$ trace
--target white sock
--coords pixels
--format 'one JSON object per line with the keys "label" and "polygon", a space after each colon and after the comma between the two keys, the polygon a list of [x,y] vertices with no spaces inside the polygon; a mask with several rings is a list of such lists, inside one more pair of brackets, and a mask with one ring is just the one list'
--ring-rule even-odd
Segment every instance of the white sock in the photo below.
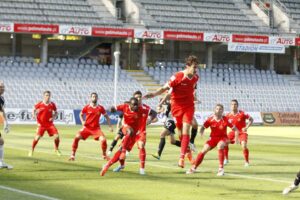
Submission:
{"label": "white sock", "polygon": [[2,162],[4,157],[4,145],[0,145],[0,162]]}

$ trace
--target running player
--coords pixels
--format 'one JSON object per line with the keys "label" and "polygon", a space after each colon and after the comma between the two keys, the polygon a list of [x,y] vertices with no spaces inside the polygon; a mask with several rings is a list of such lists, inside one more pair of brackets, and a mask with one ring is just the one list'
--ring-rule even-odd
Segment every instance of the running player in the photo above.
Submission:
{"label": "running player", "polygon": [[[146,126],[149,124],[154,123],[158,120],[156,111],[152,110],[148,105],[142,103],[142,95],[141,91],[136,91],[132,96],[138,100],[139,108],[143,110],[143,114],[140,123],[140,127],[138,132],[136,136],[135,135],[135,140],[130,143],[128,151],[130,152],[132,149],[135,143],[137,143],[139,151],[140,165],[140,173],[141,175],[145,175],[145,169],[146,151],[145,147],[146,143]],[[114,172],[118,172],[123,169],[125,168],[124,162],[123,165],[121,165],[115,169],[114,168]]]}
{"label": "running player", "polygon": [[124,135],[122,142],[122,143],[119,149],[114,155],[102,168],[102,169],[99,175],[104,176],[108,169],[115,163],[119,161],[121,166],[124,166],[124,164],[126,156],[126,150],[129,150],[130,145],[134,142],[135,142],[136,136],[140,128],[141,121],[143,113],[144,114],[149,114],[146,112],[140,107],[137,99],[133,97],[132,97],[129,102],[129,103],[122,104],[111,108],[111,112],[120,111],[124,113],[124,124],[122,130],[122,131]]}
{"label": "running player", "polygon": [[294,178],[294,183],[288,187],[283,190],[282,194],[285,195],[286,195],[295,190],[299,187],[300,179],[300,170],[297,174],[295,180]]}
{"label": "running player", "polygon": [[[69,159],[70,161],[74,161],[75,160],[75,156],[78,146],[79,141],[81,140],[85,140],[90,136],[92,136],[96,141],[100,140],[102,152],[103,159],[108,160],[109,160],[109,158],[106,154],[107,146],[107,142],[105,136],[100,127],[99,122],[101,115],[103,115],[106,119],[109,126],[111,132],[113,132],[113,130],[112,126],[110,122],[110,119],[104,107],[98,104],[98,97],[97,93],[92,92],[90,96],[90,104],[86,105],[82,110],[80,114],[80,119],[83,126],[83,127],[78,133],[74,139],[72,147],[72,153]],[[85,118],[84,120],[84,116],[85,114]]]}
{"label": "running player", "polygon": [[[2,116],[4,120],[4,123],[3,132],[7,134],[9,133],[9,127],[6,116],[5,111],[4,104],[5,106],[5,101],[3,96],[2,96],[5,90],[4,82],[0,81],[0,113]],[[0,168],[4,168],[11,169],[14,167],[10,165],[9,165],[4,162],[4,140],[1,135],[1,131],[0,134]]]}
{"label": "running player", "polygon": [[182,71],[178,72],[170,78],[169,82],[155,92],[153,93],[148,93],[144,98],[152,98],[159,95],[172,88],[171,95],[171,109],[172,115],[175,119],[177,130],[178,128],[179,135],[182,135],[181,144],[181,149],[180,158],[178,164],[179,167],[184,168],[184,159],[188,149],[190,137],[189,135],[190,129],[194,115],[195,110],[194,99],[196,84],[199,78],[197,74],[198,59],[194,56],[189,56],[186,60],[186,68]]}
{"label": "running player", "polygon": [[[225,146],[224,151],[225,157],[224,164],[228,164],[229,163],[228,158],[229,147],[229,143],[233,144],[236,143],[240,143],[241,146],[243,150],[243,153],[245,161],[245,167],[249,167],[249,151],[247,147],[248,134],[247,133],[248,128],[252,125],[253,121],[253,118],[248,114],[240,110],[238,110],[238,101],[235,99],[231,101],[231,112],[226,115],[230,123],[232,123],[239,131],[239,133],[238,138],[235,138],[235,132],[232,131],[228,134],[229,142],[227,146]],[[246,125],[246,120],[248,120],[248,122]]]}
{"label": "running player", "polygon": [[224,148],[227,144],[228,140],[226,132],[228,126],[234,130],[238,135],[238,129],[228,122],[228,121],[227,117],[223,116],[223,114],[224,108],[222,104],[217,104],[215,107],[214,114],[211,116],[206,120],[201,128],[200,133],[202,137],[203,134],[205,129],[210,127],[211,130],[210,139],[207,141],[202,150],[198,155],[195,161],[195,164],[185,173],[189,174],[193,173],[197,170],[196,169],[201,163],[203,159],[207,152],[211,150],[215,147],[217,146],[218,150],[219,158],[219,169],[217,175],[219,176],[223,176],[224,174],[224,170],[223,166],[224,160]]}
{"label": "running player", "polygon": [[57,108],[54,102],[50,101],[51,96],[51,92],[46,90],[43,94],[43,100],[37,103],[34,107],[32,114],[33,119],[35,119],[36,118],[38,126],[37,130],[36,135],[32,143],[32,148],[29,152],[28,156],[31,157],[33,156],[33,153],[36,146],[41,137],[43,137],[43,136],[46,130],[49,136],[50,137],[54,136],[54,141],[55,153],[59,156],[61,156],[61,153],[59,149],[60,138],[57,129],[53,123],[55,119],[57,116]]}

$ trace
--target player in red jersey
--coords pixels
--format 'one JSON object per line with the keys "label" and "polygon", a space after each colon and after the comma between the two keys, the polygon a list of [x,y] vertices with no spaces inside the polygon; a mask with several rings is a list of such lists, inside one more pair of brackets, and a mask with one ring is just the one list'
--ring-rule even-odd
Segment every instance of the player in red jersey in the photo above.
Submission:
{"label": "player in red jersey", "polygon": [[195,161],[195,164],[185,173],[189,174],[193,173],[197,170],[196,169],[201,163],[203,159],[207,152],[211,150],[215,147],[217,146],[218,150],[219,158],[219,165],[218,176],[223,176],[224,174],[223,161],[224,163],[224,148],[227,144],[228,140],[226,132],[228,126],[238,133],[238,129],[228,122],[228,121],[227,117],[223,116],[223,114],[224,108],[222,104],[217,104],[215,107],[214,114],[207,119],[204,123],[200,130],[200,134],[203,135],[205,129],[210,127],[211,131],[210,137],[199,154],[198,155]]}
{"label": "player in red jersey", "polygon": [[[107,146],[107,142],[105,136],[100,127],[99,122],[101,115],[103,115],[106,119],[109,126],[111,132],[113,132],[113,130],[112,126],[110,122],[110,119],[104,107],[98,104],[98,97],[97,93],[91,93],[90,98],[90,104],[86,105],[82,110],[80,114],[80,119],[82,123],[83,127],[78,133],[74,139],[72,147],[72,153],[69,159],[70,161],[74,161],[75,159],[75,154],[78,147],[78,144],[80,140],[85,140],[90,136],[92,136],[96,141],[100,140],[103,158],[104,159],[108,160],[109,159],[107,155],[106,154]],[[85,120],[83,117],[85,114]]]}
{"label": "player in red jersey", "polygon": [[[251,116],[240,110],[238,110],[238,101],[235,99],[231,101],[231,112],[226,115],[230,123],[232,123],[239,131],[239,135],[235,135],[235,132],[231,131],[228,135],[229,141],[232,144],[236,143],[236,144],[240,143],[241,147],[242,147],[245,161],[245,167],[249,167],[249,151],[247,147],[248,134],[247,133],[248,128],[252,125],[253,121],[253,119]],[[229,144],[224,148],[225,157],[224,164],[228,164],[228,158]],[[246,125],[246,120],[248,120],[248,122]]]}
{"label": "player in red jersey", "polygon": [[[146,152],[145,148],[146,142],[146,126],[151,123],[155,123],[157,120],[156,115],[157,117],[157,115],[156,111],[152,110],[148,105],[142,103],[142,95],[141,91],[136,91],[133,95],[133,97],[137,99],[139,105],[139,109],[142,109],[143,114],[141,118],[140,119],[140,127],[138,132],[134,140],[130,143],[128,151],[131,151],[135,143],[137,143],[139,151],[140,165],[140,173],[141,175],[145,175],[145,168]],[[123,162],[122,165],[119,166],[112,171],[117,172],[118,172],[123,169],[124,169],[125,166]]]}
{"label": "player in red jersey", "polygon": [[51,96],[51,92],[46,90],[43,94],[43,101],[38,102],[34,107],[32,115],[34,119],[36,118],[38,126],[36,135],[32,143],[32,148],[29,152],[28,156],[31,157],[33,154],[35,148],[40,138],[44,135],[45,131],[48,131],[47,132],[50,137],[54,136],[55,150],[56,154],[60,157],[61,153],[59,150],[59,142],[60,144],[59,134],[56,128],[53,123],[55,119],[57,116],[57,108],[55,104],[51,101],[50,100]]}
{"label": "player in red jersey", "polygon": [[195,101],[194,95],[196,95],[195,91],[197,80],[198,82],[199,77],[197,74],[198,61],[197,57],[193,56],[189,56],[186,60],[186,68],[182,71],[178,72],[171,77],[168,83],[153,93],[148,93],[144,98],[152,98],[159,95],[172,88],[171,97],[171,109],[172,115],[175,120],[176,126],[180,135],[182,135],[181,144],[181,149],[180,158],[178,164],[179,167],[184,168],[184,159],[187,152],[190,138],[189,134],[195,110],[194,99]]}
{"label": "player in red jersey", "polygon": [[121,145],[119,149],[109,161],[105,164],[100,173],[103,177],[109,168],[111,166],[118,161],[119,161],[121,166],[124,165],[125,160],[126,156],[126,150],[130,149],[131,144],[135,142],[136,136],[141,126],[141,120],[143,115],[148,114],[146,109],[142,109],[142,108],[139,104],[137,99],[133,97],[132,97],[128,103],[125,103],[112,108],[111,110],[112,112],[117,111],[115,110],[120,111],[124,113],[124,122],[123,126],[122,131],[124,135]]}

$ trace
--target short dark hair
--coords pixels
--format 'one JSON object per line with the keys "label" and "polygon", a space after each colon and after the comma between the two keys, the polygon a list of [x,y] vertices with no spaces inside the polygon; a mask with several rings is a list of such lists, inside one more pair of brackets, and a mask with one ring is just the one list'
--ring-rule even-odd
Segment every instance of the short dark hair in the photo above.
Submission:
{"label": "short dark hair", "polygon": [[224,111],[224,106],[222,104],[218,103],[218,105],[217,103],[215,107],[221,107]]}
{"label": "short dark hair", "polygon": [[197,57],[195,55],[191,55],[185,59],[186,65],[189,66],[194,65],[192,64],[198,65],[199,62]]}
{"label": "short dark hair", "polygon": [[[131,97],[129,101],[130,103],[131,104],[138,104],[138,99],[134,97]],[[133,102],[134,103],[132,103],[132,102]]]}
{"label": "short dark hair", "polygon": [[142,97],[142,93],[139,89],[138,91],[135,91],[133,95],[133,96],[137,95],[141,95]]}
{"label": "short dark hair", "polygon": [[92,92],[90,96],[93,97],[91,96],[96,95],[98,98],[98,94],[96,92]]}
{"label": "short dark hair", "polygon": [[232,99],[231,102],[235,102],[239,107],[239,104],[237,99]]}
{"label": "short dark hair", "polygon": [[43,92],[44,95],[47,94],[51,95],[51,92],[48,90],[47,90]]}

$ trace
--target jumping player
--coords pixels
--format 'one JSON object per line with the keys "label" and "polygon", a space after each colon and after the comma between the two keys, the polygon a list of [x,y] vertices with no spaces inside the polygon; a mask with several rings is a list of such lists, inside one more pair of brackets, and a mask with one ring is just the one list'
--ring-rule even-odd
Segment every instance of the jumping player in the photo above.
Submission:
{"label": "jumping player", "polygon": [[238,135],[238,129],[231,124],[229,122],[227,118],[228,117],[223,116],[223,114],[224,108],[222,104],[217,104],[215,107],[214,114],[207,119],[204,123],[200,130],[201,137],[203,134],[205,129],[210,127],[211,131],[210,138],[206,143],[201,151],[198,155],[195,161],[195,164],[185,173],[190,174],[195,172],[197,167],[200,165],[203,159],[207,152],[211,150],[215,147],[217,146],[218,148],[219,160],[219,169],[217,175],[219,176],[223,176],[224,174],[224,170],[223,166],[224,160],[224,148],[227,144],[228,140],[226,132],[228,126],[234,130]]}
{"label": "jumping player", "polygon": [[35,119],[36,118],[38,126],[37,130],[36,135],[32,143],[32,148],[29,152],[28,156],[31,157],[33,156],[33,153],[36,146],[41,137],[43,137],[43,136],[46,130],[47,132],[50,137],[54,136],[54,141],[55,153],[59,156],[61,156],[61,153],[59,149],[60,138],[57,129],[53,123],[55,119],[57,116],[57,108],[54,102],[50,101],[51,96],[51,92],[46,90],[43,94],[43,100],[37,103],[34,107],[32,114],[33,119]]}
{"label": "jumping player", "polygon": [[179,135],[182,135],[181,144],[181,149],[180,158],[178,164],[179,167],[184,168],[184,159],[188,149],[190,137],[189,135],[190,129],[194,115],[195,110],[194,99],[196,84],[199,78],[197,74],[198,59],[194,56],[189,56],[186,60],[186,68],[182,71],[176,73],[170,78],[169,82],[155,92],[146,94],[144,98],[152,98],[159,95],[172,88],[171,95],[171,109],[172,115],[175,119],[177,130],[178,128]]}
{"label": "jumping player", "polygon": [[[100,140],[102,152],[103,159],[108,160],[109,158],[106,154],[107,146],[107,142],[104,134],[101,129],[99,124],[99,120],[102,114],[106,119],[108,124],[111,132],[113,132],[113,130],[112,126],[110,122],[110,119],[104,107],[98,104],[98,97],[97,93],[92,92],[90,96],[90,104],[86,105],[82,110],[80,114],[80,119],[82,123],[83,127],[78,133],[74,139],[72,147],[72,153],[69,159],[70,161],[74,161],[75,160],[75,156],[78,146],[79,141],[81,140],[85,140],[90,136],[92,136],[96,141]],[[85,118],[84,120],[84,116],[85,114]]]}
{"label": "jumping player", "polygon": [[[5,103],[5,101],[3,96],[2,96],[5,90],[4,82],[0,81],[0,113],[2,116],[4,120],[4,123],[3,132],[7,134],[9,133],[9,127],[6,116],[5,111],[5,107],[4,109]],[[0,134],[0,168],[4,168],[11,169],[14,167],[10,165],[9,165],[4,162],[4,140],[1,135],[1,131]]]}
{"label": "jumping player", "polygon": [[[225,157],[224,164],[228,164],[229,163],[228,158],[229,147],[229,143],[233,144],[236,143],[240,143],[241,147],[242,147],[245,161],[245,167],[249,167],[249,151],[247,147],[248,134],[247,133],[248,128],[252,125],[253,121],[253,119],[251,116],[240,110],[238,110],[238,101],[235,99],[231,101],[231,112],[226,115],[228,119],[228,121],[234,125],[239,131],[239,134],[237,138],[235,138],[235,132],[232,131],[228,134],[229,142],[227,146],[225,146],[224,151]],[[246,120],[248,120],[248,122],[246,125]]]}

